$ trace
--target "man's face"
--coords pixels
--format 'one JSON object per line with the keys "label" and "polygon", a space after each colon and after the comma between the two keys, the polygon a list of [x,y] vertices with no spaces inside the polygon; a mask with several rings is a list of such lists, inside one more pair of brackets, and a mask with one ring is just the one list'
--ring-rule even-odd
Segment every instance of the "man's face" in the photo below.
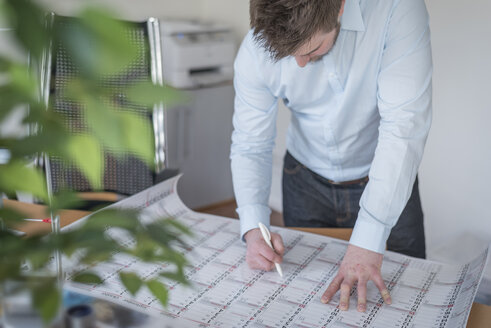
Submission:
{"label": "man's face", "polygon": [[319,32],[314,35],[311,39],[299,48],[293,55],[299,67],[303,67],[310,62],[314,62],[319,60],[331,50],[335,43],[339,34],[340,30],[340,24],[338,23],[336,27],[332,31],[328,32]]}

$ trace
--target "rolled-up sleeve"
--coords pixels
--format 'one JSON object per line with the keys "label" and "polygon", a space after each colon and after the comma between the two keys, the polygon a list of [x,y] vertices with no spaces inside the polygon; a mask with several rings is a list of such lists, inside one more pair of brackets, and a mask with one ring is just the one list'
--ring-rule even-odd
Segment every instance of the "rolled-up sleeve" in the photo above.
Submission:
{"label": "rolled-up sleeve", "polygon": [[377,102],[380,116],[379,137],[373,161],[369,173],[369,181],[360,201],[360,211],[349,243],[383,254],[391,229],[396,223],[410,196],[422,157],[425,144],[431,123],[432,67],[429,24],[427,11],[423,0],[400,0],[394,8],[388,26],[378,79]]}
{"label": "rolled-up sleeve", "polygon": [[271,184],[272,158],[276,129],[277,99],[271,93],[264,81],[264,72],[261,68],[262,62],[254,48],[255,44],[249,32],[240,48],[234,66],[235,107],[233,119],[234,130],[232,135],[231,158],[232,175],[235,195],[238,206],[237,211],[240,217],[241,239],[247,231],[258,227],[259,222],[269,226],[270,211],[268,204]]}

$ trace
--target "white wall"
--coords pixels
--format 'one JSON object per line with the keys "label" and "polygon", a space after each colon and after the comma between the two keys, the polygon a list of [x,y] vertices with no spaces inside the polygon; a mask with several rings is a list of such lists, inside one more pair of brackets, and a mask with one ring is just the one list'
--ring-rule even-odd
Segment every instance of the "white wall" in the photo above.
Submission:
{"label": "white wall", "polygon": [[233,28],[237,41],[240,42],[247,32],[249,28],[249,1],[245,0],[202,0],[203,5],[202,18],[206,20],[214,20],[228,25]]}
{"label": "white wall", "polygon": [[470,256],[473,249],[491,241],[491,216],[489,206],[491,202],[491,191],[488,186],[491,179],[491,95],[491,22],[488,17],[491,10],[491,0],[460,1],[456,0],[427,0],[427,6],[430,14],[434,65],[434,76],[433,83],[434,93],[433,102],[434,114],[433,123],[420,171],[422,201],[426,219],[427,242],[431,257],[450,258]]}
{"label": "white wall", "polygon": [[166,18],[166,17],[187,18],[195,19],[201,17],[203,4],[203,0],[123,0],[36,0],[36,2],[44,5],[47,9],[52,10],[61,15],[68,15],[76,13],[79,9],[91,4],[108,8],[113,13],[123,19],[134,20],[144,20],[149,17]]}

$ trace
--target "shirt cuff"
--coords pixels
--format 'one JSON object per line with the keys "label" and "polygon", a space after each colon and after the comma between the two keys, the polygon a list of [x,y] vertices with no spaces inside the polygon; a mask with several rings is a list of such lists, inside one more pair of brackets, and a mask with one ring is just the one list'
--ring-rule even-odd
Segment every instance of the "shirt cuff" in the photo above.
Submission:
{"label": "shirt cuff", "polygon": [[358,216],[349,243],[362,248],[379,253],[384,254],[386,247],[386,242],[392,229],[382,223],[375,220],[371,218],[367,218],[363,216]]}
{"label": "shirt cuff", "polygon": [[236,210],[239,215],[240,221],[240,230],[241,240],[245,243],[244,234],[250,230],[258,227],[258,223],[262,223],[269,228],[270,224],[270,218],[271,210],[269,207],[261,205],[250,205],[241,207]]}

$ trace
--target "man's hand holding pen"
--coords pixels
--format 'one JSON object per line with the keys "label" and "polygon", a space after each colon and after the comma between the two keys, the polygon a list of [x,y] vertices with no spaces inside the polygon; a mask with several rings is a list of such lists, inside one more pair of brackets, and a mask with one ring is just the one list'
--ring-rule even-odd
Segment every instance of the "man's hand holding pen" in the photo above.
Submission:
{"label": "man's hand holding pen", "polygon": [[274,249],[274,250],[267,244],[263,237],[259,228],[255,228],[247,232],[244,237],[246,241],[247,245],[246,262],[251,269],[270,271],[275,268],[275,263],[281,263],[283,259],[284,250],[284,245],[281,237],[279,234],[271,232],[271,243]]}

